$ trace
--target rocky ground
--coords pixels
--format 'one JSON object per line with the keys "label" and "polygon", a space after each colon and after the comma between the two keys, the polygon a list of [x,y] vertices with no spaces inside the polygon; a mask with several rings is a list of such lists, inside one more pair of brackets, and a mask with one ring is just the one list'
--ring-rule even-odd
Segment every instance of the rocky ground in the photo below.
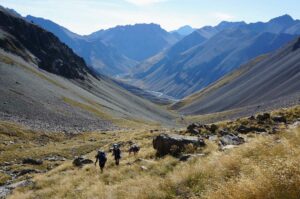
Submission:
{"label": "rocky ground", "polygon": [[[123,150],[127,150],[132,143],[136,142],[141,145],[142,153],[141,160],[125,155],[124,160],[127,166],[121,168],[126,170],[128,165],[135,165],[144,171],[150,171],[153,164],[161,164],[152,153],[151,144],[154,147],[157,157],[172,156],[180,162],[185,162],[191,159],[198,159],[202,157],[207,157],[211,152],[212,148],[216,148],[220,151],[224,151],[232,149],[255,140],[257,136],[272,136],[287,129],[295,128],[300,125],[300,106],[287,109],[282,109],[271,113],[267,112],[259,114],[246,118],[240,118],[236,120],[211,124],[206,124],[192,123],[184,130],[156,129],[132,132],[116,131],[97,133],[89,133],[74,135],[70,134],[42,133],[23,128],[11,123],[2,122],[0,126],[1,137],[0,148],[0,182],[2,186],[0,188],[0,198],[3,198],[13,190],[18,187],[30,187],[37,182],[31,178],[37,175],[47,174],[51,170],[56,167],[73,161],[76,156],[86,155],[87,158],[78,159],[80,163],[89,164],[93,163],[93,152],[100,147],[108,148],[113,143],[119,143]],[[26,147],[27,150],[19,151]]]}
{"label": "rocky ground", "polygon": [[119,128],[108,121],[103,120],[92,117],[89,119],[80,118],[75,115],[72,117],[62,117],[58,119],[56,115],[53,119],[46,119],[43,116],[38,119],[40,117],[36,114],[35,118],[29,117],[24,116],[24,117],[17,116],[14,114],[5,113],[0,111],[0,121],[7,121],[17,123],[21,125],[25,126],[33,130],[42,131],[55,132],[78,133],[95,131],[99,130],[104,131],[109,131],[121,129]]}

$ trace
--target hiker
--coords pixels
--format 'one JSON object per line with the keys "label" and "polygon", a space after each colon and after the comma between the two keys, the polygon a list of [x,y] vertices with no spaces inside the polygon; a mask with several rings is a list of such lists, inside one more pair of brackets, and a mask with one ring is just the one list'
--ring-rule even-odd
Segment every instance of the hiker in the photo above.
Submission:
{"label": "hiker", "polygon": [[119,165],[119,162],[121,158],[121,152],[120,148],[118,144],[113,144],[113,151],[112,149],[113,154],[112,154],[114,157],[116,165]]}
{"label": "hiker", "polygon": [[135,155],[139,152],[140,148],[137,144],[132,144],[134,145],[131,145],[128,151],[129,152],[129,156],[133,151],[134,155]]}
{"label": "hiker", "polygon": [[101,170],[101,173],[103,173],[103,170],[105,166],[106,160],[107,162],[106,154],[103,150],[99,150],[96,156],[94,157],[96,158],[95,165],[96,167],[96,164],[99,160],[99,166]]}

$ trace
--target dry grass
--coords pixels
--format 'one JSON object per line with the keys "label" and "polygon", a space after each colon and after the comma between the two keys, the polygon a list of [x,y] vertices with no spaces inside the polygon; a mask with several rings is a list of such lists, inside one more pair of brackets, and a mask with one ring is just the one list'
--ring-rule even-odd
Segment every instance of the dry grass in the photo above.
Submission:
{"label": "dry grass", "polygon": [[[88,134],[83,134],[75,135],[71,137],[60,133],[47,133],[37,132],[30,130],[18,125],[8,122],[0,122],[0,139],[1,137],[0,148],[1,153],[0,156],[0,161],[11,161],[18,160],[22,159],[26,157],[42,157],[53,154],[61,154],[62,156],[71,157],[76,154],[84,154],[90,151],[94,148],[93,145],[98,145],[102,142],[100,133]],[[91,138],[95,138],[98,141],[89,143],[88,140]],[[74,151],[71,153],[70,151]]]}
{"label": "dry grass", "polygon": [[[99,168],[89,165],[81,169],[74,168],[69,161],[46,174],[37,175],[34,179],[35,185],[31,187],[17,189],[10,198],[116,198],[219,198],[267,198],[300,198],[300,169],[299,165],[300,153],[300,129],[294,129],[280,134],[251,138],[249,142],[237,148],[222,152],[218,151],[215,144],[209,143],[205,151],[208,155],[204,157],[195,159],[182,163],[170,156],[160,159],[156,159],[152,147],[152,134],[147,131],[140,131],[124,133],[112,133],[109,138],[111,142],[125,142],[132,140],[142,145],[141,153],[136,157],[124,154],[120,167],[114,166],[112,158],[110,155],[104,174],[99,173]],[[87,155],[92,159],[95,154],[93,152]],[[108,144],[103,144],[104,149],[109,148]],[[123,150],[127,149],[128,145],[124,145]],[[140,168],[145,165],[146,171]]]}
{"label": "dry grass", "polygon": [[0,172],[0,186],[5,184],[7,181],[11,179],[11,176],[6,174],[2,172]]}

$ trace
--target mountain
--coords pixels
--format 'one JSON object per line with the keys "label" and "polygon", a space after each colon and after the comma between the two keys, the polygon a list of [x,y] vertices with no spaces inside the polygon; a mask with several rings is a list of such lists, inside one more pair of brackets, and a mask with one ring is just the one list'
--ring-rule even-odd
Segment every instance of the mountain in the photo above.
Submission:
{"label": "mountain", "polygon": [[171,32],[172,33],[178,33],[179,35],[186,36],[190,34],[196,30],[197,29],[195,29],[188,25],[181,27],[178,29]]}
{"label": "mountain", "polygon": [[152,124],[161,123],[167,125],[173,124],[174,115],[160,107],[155,105],[132,94],[120,87],[110,79],[104,76],[97,76],[88,68],[83,59],[74,53],[68,46],[63,43],[53,34],[45,30],[34,24],[27,22],[22,18],[11,14],[5,8],[0,8],[0,119],[5,120],[16,121],[31,127],[44,130],[59,131],[83,131],[113,129],[117,126],[124,127],[131,127],[135,125]]}
{"label": "mountain", "polygon": [[[133,83],[144,89],[156,91],[177,98],[182,98],[202,89],[238,67],[259,55],[271,52],[279,48],[283,45],[295,38],[297,24],[300,24],[298,20],[290,20],[285,16],[262,23],[246,24],[243,22],[222,22],[217,27],[211,28],[205,27],[196,31],[192,34],[183,39],[178,43],[173,46],[164,53],[141,64],[136,68],[143,67],[145,71],[138,70],[133,76]],[[196,40],[189,39],[196,36]],[[206,30],[205,34],[203,34],[203,30]],[[178,52],[173,55],[172,52]]]}
{"label": "mountain", "polygon": [[[156,68],[166,63],[176,59],[177,57],[181,56],[181,54],[187,50],[204,42],[206,40],[197,30],[192,33],[181,40],[172,46],[172,47],[165,51],[160,53],[157,55],[134,67],[135,69],[134,78],[136,79],[140,79],[146,77],[152,73]],[[168,70],[172,70],[171,66]]]}
{"label": "mountain", "polygon": [[158,53],[176,43],[179,39],[177,36],[166,31],[156,24],[137,24],[133,25],[119,26],[105,30],[100,30],[85,37],[91,41],[100,40],[106,44],[112,45],[115,48],[121,53],[132,60],[141,61],[153,56]]}
{"label": "mountain", "polygon": [[87,64],[98,72],[111,76],[115,76],[121,74],[127,73],[130,71],[131,67],[137,64],[137,62],[130,59],[118,52],[118,50],[109,45],[105,44],[99,40],[96,40],[92,42],[87,40],[86,38],[82,36],[72,32],[65,28],[49,20],[44,19],[35,17],[29,15],[26,16],[26,20],[33,23],[38,25],[48,31],[51,32],[59,38],[63,42],[73,49],[74,52],[80,56],[83,57]]}
{"label": "mountain", "polygon": [[199,34],[203,36],[204,38],[209,39],[218,33],[226,29],[235,28],[236,28],[242,25],[245,25],[245,22],[231,22],[223,21],[216,26],[205,26],[197,30],[199,33]]}
{"label": "mountain", "polygon": [[257,110],[258,108],[275,107],[277,108],[284,107],[290,104],[295,104],[299,103],[300,97],[300,37],[282,48],[271,54],[262,56],[255,59],[230,74],[225,76],[221,79],[203,90],[192,95],[173,105],[173,109],[179,110],[182,114],[204,114],[232,110],[248,112],[251,110]]}

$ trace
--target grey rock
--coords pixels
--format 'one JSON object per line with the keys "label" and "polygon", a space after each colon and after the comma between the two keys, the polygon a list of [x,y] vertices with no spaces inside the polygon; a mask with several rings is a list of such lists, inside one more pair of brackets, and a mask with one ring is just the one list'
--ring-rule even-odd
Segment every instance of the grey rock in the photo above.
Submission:
{"label": "grey rock", "polygon": [[239,133],[242,133],[246,134],[244,133],[257,132],[267,132],[267,130],[263,128],[255,127],[253,126],[249,127],[242,125],[238,127],[237,130]]}
{"label": "grey rock", "polygon": [[28,174],[37,173],[41,173],[41,171],[40,170],[32,169],[22,169],[24,170],[16,171],[13,172],[17,177],[22,176]]}
{"label": "grey rock", "polygon": [[285,116],[273,116],[272,119],[274,122],[281,123],[287,123],[287,120]]}
{"label": "grey rock", "polygon": [[22,181],[12,184],[4,186],[1,186],[0,189],[0,199],[4,199],[10,194],[13,189],[20,187],[24,187],[29,186],[33,184],[33,182],[29,180],[26,180]]}
{"label": "grey rock", "polygon": [[157,155],[162,156],[173,153],[172,152],[172,147],[174,147],[175,146],[179,152],[183,151],[186,145],[191,144],[197,147],[201,147],[205,146],[205,143],[203,139],[193,136],[185,136],[173,134],[160,134],[153,139],[153,146],[157,151]]}
{"label": "grey rock", "polygon": [[87,164],[93,164],[94,162],[92,160],[84,158],[85,157],[76,157],[73,162],[73,165],[77,167],[81,167]]}
{"label": "grey rock", "polygon": [[24,159],[23,159],[22,163],[25,164],[38,165],[42,165],[43,163],[43,161],[38,159],[28,158]]}
{"label": "grey rock", "polygon": [[259,123],[262,123],[270,119],[271,119],[271,117],[269,113],[266,113],[262,114],[257,115],[257,117],[256,118]]}
{"label": "grey rock", "polygon": [[141,166],[141,168],[140,166],[141,170],[145,171],[149,169],[145,166]]}
{"label": "grey rock", "polygon": [[66,158],[59,156],[50,156],[52,157],[47,157],[43,160],[52,161],[50,162],[57,161],[65,161],[66,159]]}
{"label": "grey rock", "polygon": [[220,140],[222,146],[223,144],[223,146],[230,145],[239,145],[244,143],[245,142],[244,138],[241,137],[233,134],[230,134],[222,136]]}

